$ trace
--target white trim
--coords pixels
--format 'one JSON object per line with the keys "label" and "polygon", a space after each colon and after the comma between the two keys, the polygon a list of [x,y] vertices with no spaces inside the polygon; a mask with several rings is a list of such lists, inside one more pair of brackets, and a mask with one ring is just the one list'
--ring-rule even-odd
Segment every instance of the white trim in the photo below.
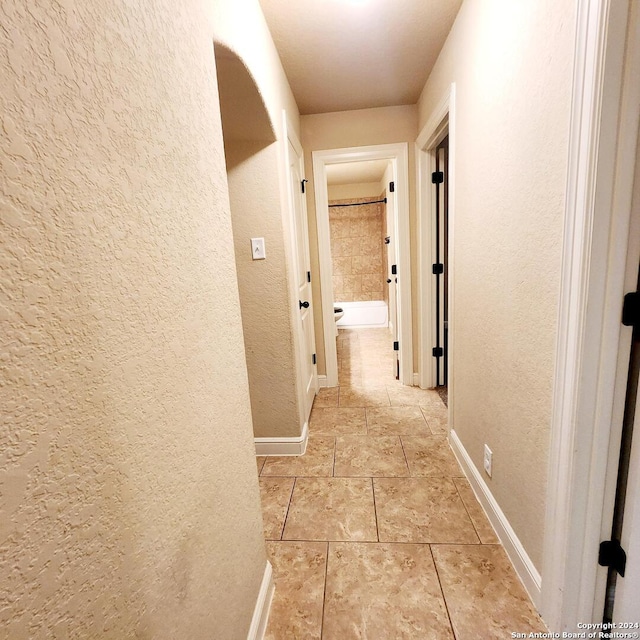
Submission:
{"label": "white trim", "polygon": [[327,376],[325,375],[320,374],[319,376],[318,374],[318,382],[319,388],[321,388],[328,387]]}
{"label": "white trim", "polygon": [[[576,623],[601,621],[604,601],[603,569],[597,565],[598,544],[611,519],[608,501],[607,455],[619,435],[614,414],[616,402],[615,382],[621,334],[620,315],[629,229],[630,202],[624,203],[634,162],[629,157],[629,139],[637,140],[638,109],[637,76],[628,75],[624,99],[620,96],[629,3],[606,0],[586,0],[578,5],[564,234],[552,418],[545,534],[542,570],[544,578],[541,605],[542,616],[552,631],[575,631]],[[638,74],[638,43],[628,58]]]}
{"label": "white trim", "polygon": [[411,384],[413,369],[411,298],[410,228],[409,217],[408,152],[408,143],[399,143],[316,151],[312,152],[315,196],[323,322],[326,371],[328,386],[338,385],[337,356],[335,337],[335,322],[333,312],[332,270],[331,261],[326,165],[339,163],[391,159],[394,174],[396,202],[396,211],[398,284],[400,301],[398,312],[399,320],[400,359],[401,363],[400,380],[402,384]]}
{"label": "white trim", "polygon": [[454,430],[449,432],[450,445],[486,514],[502,543],[518,575],[530,596],[535,606],[539,607],[541,592],[541,577],[493,495]]}
{"label": "white trim", "polygon": [[[430,173],[435,170],[435,148],[448,132],[449,139],[448,195],[449,233],[449,264],[454,265],[455,202],[456,146],[455,116],[456,106],[456,83],[452,83],[440,100],[418,136],[415,146],[417,174],[418,244],[418,268],[419,278],[418,289],[419,321],[418,334],[419,348],[418,371],[420,379],[418,384],[422,388],[434,388],[436,381],[435,359],[431,356],[431,349],[435,343],[435,294],[433,283],[431,265],[435,262],[435,244],[434,240],[435,220],[435,193],[431,186]],[[453,268],[448,279],[449,289],[448,295],[449,305],[448,358],[451,363],[453,359],[455,337],[454,294],[455,274]],[[450,398],[453,394],[454,374],[448,382]]]}
{"label": "white trim", "polygon": [[308,436],[308,422],[305,422],[303,428],[301,436],[297,437],[258,437],[254,438],[256,451],[256,456],[296,456],[303,455],[306,451]]}
{"label": "white trim", "polygon": [[272,567],[271,563],[267,560],[260,589],[258,594],[250,627],[246,640],[264,640],[273,597],[275,590],[275,586]]}
{"label": "white trim", "polygon": [[420,377],[419,373],[415,373],[414,371],[413,376],[413,386],[420,386]]}

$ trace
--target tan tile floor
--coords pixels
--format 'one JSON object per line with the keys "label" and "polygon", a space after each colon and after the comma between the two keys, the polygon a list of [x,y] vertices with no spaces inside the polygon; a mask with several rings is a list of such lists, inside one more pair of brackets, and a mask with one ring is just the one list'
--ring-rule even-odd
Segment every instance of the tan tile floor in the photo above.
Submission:
{"label": "tan tile floor", "polygon": [[400,386],[393,377],[393,353],[387,329],[341,330],[338,338],[339,388],[320,390],[311,415],[307,452],[303,457],[258,458],[265,536],[277,586],[266,636],[267,640],[449,640],[508,639],[514,633],[546,631],[447,443],[447,410],[435,391]]}

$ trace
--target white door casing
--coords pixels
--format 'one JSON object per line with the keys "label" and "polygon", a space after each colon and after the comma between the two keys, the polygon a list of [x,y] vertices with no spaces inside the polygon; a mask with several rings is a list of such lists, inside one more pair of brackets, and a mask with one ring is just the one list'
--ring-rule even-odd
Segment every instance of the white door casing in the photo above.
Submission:
{"label": "white door casing", "polygon": [[295,294],[293,302],[295,307],[294,314],[296,320],[294,327],[299,369],[298,373],[299,397],[301,402],[304,422],[308,420],[318,387],[317,367],[315,363],[315,338],[313,318],[313,308],[306,200],[303,193],[304,165],[302,147],[285,115],[285,128],[287,139],[287,164],[291,215],[292,275]]}
{"label": "white door casing", "polygon": [[408,144],[400,143],[317,151],[312,152],[321,285],[323,329],[325,346],[326,385],[330,387],[338,385],[337,355],[333,306],[332,274],[326,166],[330,164],[356,162],[372,160],[391,160],[395,185],[396,220],[395,228],[398,287],[398,306],[397,310],[400,359],[400,383],[407,385],[413,385],[413,359],[412,336],[409,204],[408,169]]}
{"label": "white door casing", "polygon": [[626,380],[630,332],[620,324],[628,250],[637,243],[630,225],[633,177],[640,110],[640,39],[637,1],[586,0],[578,4],[563,250],[545,530],[542,571],[541,613],[551,631],[576,631],[576,624],[602,622],[607,569],[598,566],[598,547],[610,534],[622,419],[621,380]]}

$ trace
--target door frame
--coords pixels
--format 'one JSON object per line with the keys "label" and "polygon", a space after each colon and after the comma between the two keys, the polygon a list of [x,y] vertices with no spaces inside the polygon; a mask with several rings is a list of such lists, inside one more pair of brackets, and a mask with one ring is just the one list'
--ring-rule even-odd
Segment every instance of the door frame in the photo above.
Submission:
{"label": "door frame", "polygon": [[[546,507],[546,520],[542,570],[541,614],[552,631],[575,631],[578,622],[601,622],[606,571],[597,564],[599,543],[611,525],[615,480],[615,450],[619,452],[622,415],[619,394],[621,370],[620,358],[631,332],[620,324],[630,227],[630,216],[640,100],[640,89],[635,82],[640,72],[640,31],[636,1],[588,0],[578,3],[561,278]],[[624,66],[629,8],[635,5],[630,23],[634,33]]]}
{"label": "door frame", "polygon": [[[289,141],[293,147],[299,159],[301,168],[301,175],[304,176],[304,163],[303,148],[285,109],[282,114],[284,158],[285,172],[286,179],[288,236],[289,272],[288,276],[292,326],[296,334],[294,341],[294,347],[298,372],[295,376],[301,426],[302,431],[301,436],[303,440],[301,454],[306,446],[306,437],[308,430],[308,416],[304,416],[305,394],[304,383],[302,374],[304,370],[303,361],[304,354],[301,346],[304,342],[303,329],[297,304],[298,298],[294,273],[297,251],[296,244],[297,240],[296,233],[295,206],[293,200],[294,189],[301,186],[292,184],[289,166]],[[319,387],[317,368],[314,364],[314,383],[316,395]],[[302,198],[303,215],[307,218],[307,227],[306,234],[308,239],[308,216],[306,208],[306,199]],[[313,302],[311,288],[309,294],[309,302],[313,313]],[[315,332],[312,336],[315,345]]]}
{"label": "door frame", "polygon": [[406,385],[413,385],[413,357],[412,334],[410,241],[408,167],[408,143],[397,143],[316,151],[312,152],[314,181],[319,260],[326,370],[326,383],[327,387],[338,386],[337,352],[335,336],[335,322],[333,308],[332,272],[326,167],[330,164],[347,163],[374,160],[390,160],[396,187],[396,257],[398,272],[398,325],[400,348],[400,383]]}
{"label": "door frame", "polygon": [[[433,388],[436,382],[436,362],[430,349],[435,345],[436,329],[435,317],[436,301],[433,283],[432,266],[436,259],[435,233],[436,225],[436,195],[431,183],[431,173],[436,169],[436,146],[449,134],[448,197],[449,236],[449,265],[453,265],[455,258],[455,189],[456,117],[456,86],[453,82],[439,101],[416,140],[415,149],[417,165],[418,217],[418,265],[419,281],[418,285],[419,323],[418,337],[419,345],[418,374],[420,388]],[[454,270],[450,268],[448,280],[448,363],[452,364],[455,345],[455,330]],[[449,375],[448,392],[449,398],[453,397],[454,376]],[[452,428],[452,411],[453,403],[449,401],[449,424]]]}

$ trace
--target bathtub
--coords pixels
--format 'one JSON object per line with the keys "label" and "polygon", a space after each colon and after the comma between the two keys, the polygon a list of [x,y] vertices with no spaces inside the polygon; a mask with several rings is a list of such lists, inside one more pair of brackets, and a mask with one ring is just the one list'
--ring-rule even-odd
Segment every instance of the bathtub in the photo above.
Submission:
{"label": "bathtub", "polygon": [[386,302],[382,301],[363,301],[361,302],[335,302],[333,306],[342,308],[344,311],[344,316],[336,323],[338,327],[342,328],[361,327],[388,327],[388,307]]}

